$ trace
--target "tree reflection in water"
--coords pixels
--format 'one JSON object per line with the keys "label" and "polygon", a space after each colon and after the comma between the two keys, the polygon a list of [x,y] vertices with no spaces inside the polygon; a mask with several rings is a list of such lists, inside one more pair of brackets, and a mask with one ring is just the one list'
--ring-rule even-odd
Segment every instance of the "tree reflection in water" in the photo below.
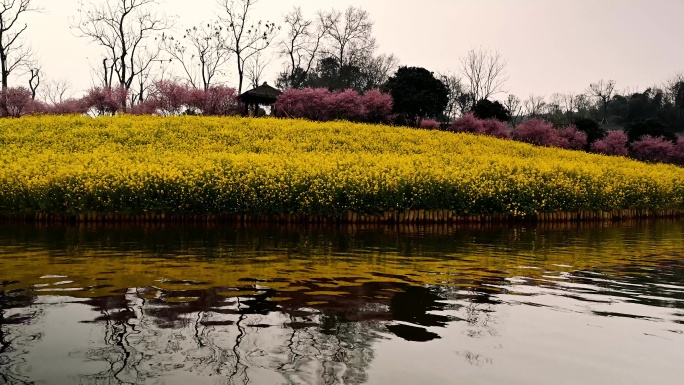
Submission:
{"label": "tree reflection in water", "polygon": [[43,333],[30,331],[28,327],[42,314],[41,308],[35,304],[37,297],[26,294],[27,290],[17,289],[12,290],[9,287],[19,282],[1,281],[0,288],[0,384],[35,384],[30,379],[29,374],[30,370],[29,365],[25,357],[28,353],[32,344],[41,339]]}
{"label": "tree reflection in water", "polygon": [[[467,337],[478,338],[496,333],[492,307],[499,303],[494,297],[503,278],[467,282],[472,288],[464,290],[464,281],[457,287],[391,282],[366,282],[355,284],[353,278],[342,279],[350,284],[335,288],[336,295],[316,292],[321,282],[299,282],[301,289],[284,293],[256,284],[239,287],[216,287],[208,289],[170,290],[153,287],[119,290],[112,295],[81,299],[79,304],[88,306],[96,316],[80,323],[101,325],[101,334],[89,349],[69,353],[70,357],[88,362],[103,363],[104,369],[94,373],[81,373],[77,376],[80,384],[161,384],[169,373],[191,373],[219,384],[240,384],[259,383],[259,371],[277,373],[289,384],[362,384],[368,382],[368,369],[375,356],[373,343],[394,335],[411,342],[425,342],[441,338],[438,331],[452,322],[459,322],[467,327]],[[20,343],[18,336],[8,342],[6,327],[13,324],[32,322],[42,312],[35,298],[10,291],[3,291],[2,358],[10,344],[26,344],[40,335],[25,336]],[[20,354],[12,354],[12,370],[2,370],[5,383],[31,383],[26,375],[22,377]],[[472,365],[490,364],[490,359],[473,351],[458,352]],[[24,316],[4,317],[5,309],[20,308]],[[463,314],[462,318],[447,314]],[[231,294],[253,292],[249,295]],[[191,286],[197,282],[183,282]]]}
{"label": "tree reflection in water", "polygon": [[[289,299],[278,301],[271,300],[279,295],[275,290],[257,286],[234,288],[219,287],[206,290],[168,291],[153,287],[130,289],[113,296],[90,298],[81,301],[98,314],[96,318],[84,322],[102,325],[103,331],[99,346],[71,354],[75,358],[106,363],[106,369],[97,373],[80,375],[80,384],[131,384],[154,383],[171,371],[189,372],[204,377],[215,377],[220,384],[249,384],[251,373],[262,370],[280,374],[289,383],[360,384],[368,382],[367,371],[374,357],[373,345],[376,340],[388,338],[389,332],[409,341],[428,341],[440,336],[426,328],[443,327],[454,318],[429,313],[445,311],[448,307],[439,289],[405,284],[373,282],[336,289],[346,295],[309,294],[307,290],[288,292]],[[256,294],[245,296],[226,296],[231,292],[243,292],[254,289]]]}
{"label": "tree reflection in water", "polygon": [[[0,383],[31,384],[38,360],[30,355],[43,348],[68,351],[69,373],[82,384],[222,383],[359,384],[368,382],[371,364],[377,364],[378,345],[391,346],[400,339],[411,342],[402,346],[409,350],[420,345],[447,347],[470,365],[490,365],[497,356],[491,348],[500,342],[501,310],[522,304],[535,305],[533,296],[539,293],[579,301],[597,317],[638,317],[641,313],[603,308],[594,297],[617,299],[652,310],[677,308],[672,325],[682,324],[684,292],[675,290],[684,282],[681,235],[684,223],[630,227],[538,229],[464,229],[442,234],[420,233],[400,234],[384,229],[380,232],[306,228],[279,229],[181,228],[140,229],[70,228],[37,229],[32,227],[0,228],[2,245],[18,245],[17,249],[0,249],[0,282],[4,281],[0,298]],[[50,346],[34,321],[51,311],[52,296],[68,296],[62,307],[78,310],[67,316],[66,311],[44,317],[73,334],[90,329],[90,340],[80,345]],[[69,276],[58,283],[44,279],[58,273]]]}

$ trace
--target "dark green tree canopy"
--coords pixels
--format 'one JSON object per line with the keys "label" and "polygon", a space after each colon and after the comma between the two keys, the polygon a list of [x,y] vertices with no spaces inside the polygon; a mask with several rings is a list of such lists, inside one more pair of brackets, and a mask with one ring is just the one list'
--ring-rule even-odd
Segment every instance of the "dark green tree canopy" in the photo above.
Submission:
{"label": "dark green tree canopy", "polygon": [[444,110],[448,101],[448,91],[445,85],[428,70],[420,67],[400,67],[397,71],[394,76],[390,77],[383,89],[392,96],[394,103],[394,112],[404,117],[407,123],[411,125],[416,125],[421,119],[428,118],[437,118]]}
{"label": "dark green tree canopy", "polygon": [[308,72],[301,68],[297,67],[294,71],[281,73],[276,81],[276,85],[281,89],[296,88],[300,89],[305,87],[318,88],[326,88],[330,91],[352,89],[361,93],[379,87],[386,77],[382,72],[386,69],[378,67],[383,64],[376,59],[366,62],[362,62],[357,65],[347,64],[341,66],[337,58],[328,56],[320,59],[315,67],[311,68]]}
{"label": "dark green tree canopy", "polygon": [[588,145],[602,139],[606,136],[606,131],[601,128],[598,122],[592,119],[588,118],[581,118],[581,117],[574,120],[572,124],[579,130],[587,134],[587,139]]}
{"label": "dark green tree canopy", "polygon": [[307,87],[318,88],[327,88],[330,90],[338,90],[353,89],[360,92],[364,92],[366,83],[364,73],[360,67],[352,65],[340,65],[339,61],[333,57],[328,57],[321,60],[316,68],[310,74],[305,84]]}
{"label": "dark green tree canopy", "polygon": [[676,134],[658,119],[651,119],[641,120],[631,123],[626,126],[626,129],[630,142],[636,141],[640,139],[645,135],[649,135],[655,137],[662,137],[672,141],[676,140]]}
{"label": "dark green tree canopy", "polygon": [[507,122],[511,119],[510,113],[500,102],[496,101],[493,102],[487,99],[482,99],[473,106],[471,110],[477,118],[482,119],[495,119],[503,122]]}

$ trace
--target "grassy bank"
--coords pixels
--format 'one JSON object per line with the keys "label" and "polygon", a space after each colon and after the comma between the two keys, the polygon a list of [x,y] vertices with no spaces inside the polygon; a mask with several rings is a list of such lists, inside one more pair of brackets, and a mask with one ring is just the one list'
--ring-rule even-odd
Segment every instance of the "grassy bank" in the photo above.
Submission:
{"label": "grassy bank", "polygon": [[191,117],[115,117],[111,118],[57,117],[50,116],[0,120],[0,214],[43,218],[47,215],[86,219],[109,215],[111,219],[142,218],[176,218],[248,215],[254,217],[269,216],[283,220],[297,216],[351,219],[425,220],[527,218],[558,220],[677,214],[684,210],[684,169],[675,166],[646,164],[626,159],[548,148],[478,136],[346,123],[316,123],[294,120]]}

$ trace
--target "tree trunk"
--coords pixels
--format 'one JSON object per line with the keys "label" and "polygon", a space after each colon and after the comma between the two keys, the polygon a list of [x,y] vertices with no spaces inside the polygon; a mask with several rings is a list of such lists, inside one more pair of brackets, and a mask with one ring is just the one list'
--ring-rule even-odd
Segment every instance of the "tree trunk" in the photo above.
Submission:
{"label": "tree trunk", "polygon": [[8,87],[8,78],[7,59],[6,55],[2,54],[0,54],[1,69],[2,73],[1,75],[2,81],[2,89],[3,91],[7,89]]}
{"label": "tree trunk", "polygon": [[3,54],[0,54],[0,60],[2,75],[1,73],[2,85],[2,96],[1,94],[2,99],[0,103],[0,117],[5,117],[9,116],[9,112],[7,108],[6,92],[8,88],[8,79],[7,62],[7,58],[3,51]]}
{"label": "tree trunk", "polygon": [[111,85],[109,81],[108,80],[108,76],[109,76],[107,64],[107,58],[103,59],[103,65],[104,75],[103,79],[104,85],[102,85],[106,88],[109,88]]}

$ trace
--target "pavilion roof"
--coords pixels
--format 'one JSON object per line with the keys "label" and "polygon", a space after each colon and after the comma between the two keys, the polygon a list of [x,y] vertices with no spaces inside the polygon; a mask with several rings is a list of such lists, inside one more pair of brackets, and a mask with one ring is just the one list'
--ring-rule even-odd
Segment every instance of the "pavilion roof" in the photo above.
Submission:
{"label": "pavilion roof", "polygon": [[239,97],[243,102],[248,103],[255,103],[271,104],[275,102],[278,96],[282,94],[281,91],[271,86],[266,83],[256,88],[247,91],[241,94]]}

